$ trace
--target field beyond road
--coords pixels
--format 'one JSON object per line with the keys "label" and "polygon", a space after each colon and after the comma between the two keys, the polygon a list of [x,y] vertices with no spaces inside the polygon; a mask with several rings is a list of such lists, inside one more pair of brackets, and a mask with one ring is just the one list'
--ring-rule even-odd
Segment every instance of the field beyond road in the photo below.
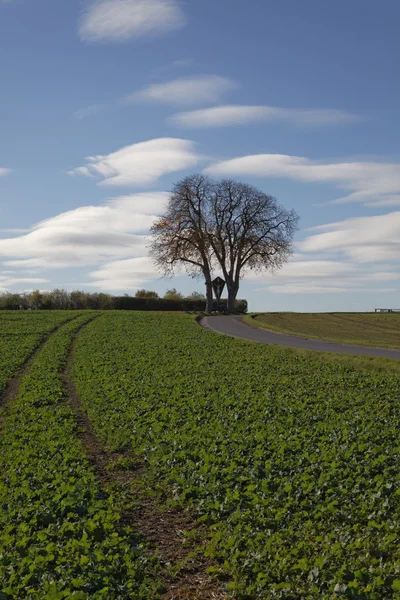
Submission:
{"label": "field beyond road", "polygon": [[274,331],[295,335],[302,337],[319,339],[359,345],[400,349],[400,313],[289,313],[262,313],[246,316],[244,320],[249,324],[270,329]]}

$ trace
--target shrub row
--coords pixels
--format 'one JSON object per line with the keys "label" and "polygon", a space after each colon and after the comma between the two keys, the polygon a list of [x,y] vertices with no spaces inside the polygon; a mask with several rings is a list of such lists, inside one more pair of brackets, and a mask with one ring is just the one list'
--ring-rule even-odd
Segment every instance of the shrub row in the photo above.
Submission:
{"label": "shrub row", "polygon": [[[90,293],[78,291],[68,292],[64,290],[53,290],[52,292],[27,294],[9,293],[0,295],[0,310],[80,310],[84,309],[95,310],[128,310],[171,311],[182,311],[199,312],[205,310],[205,300],[188,298],[176,299],[152,298],[139,298],[128,296],[114,296],[102,293]],[[236,312],[247,313],[247,300],[239,299],[236,303]],[[224,299],[220,303],[226,306],[228,300]]]}
{"label": "shrub row", "polygon": [[[205,310],[205,300],[184,298],[179,300],[158,298],[138,298],[126,296],[113,298],[113,308],[120,310],[133,310],[156,311],[177,311],[200,312]],[[236,303],[236,311],[242,313],[247,313],[247,300],[239,299]],[[222,299],[220,304],[226,306],[227,300]]]}

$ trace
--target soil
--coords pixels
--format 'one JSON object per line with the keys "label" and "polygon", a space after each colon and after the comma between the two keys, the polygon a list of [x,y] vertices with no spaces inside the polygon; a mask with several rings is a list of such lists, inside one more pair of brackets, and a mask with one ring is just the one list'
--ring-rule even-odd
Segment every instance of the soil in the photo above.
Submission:
{"label": "soil", "polygon": [[[148,548],[150,553],[158,558],[161,566],[161,582],[163,587],[162,600],[225,600],[227,595],[222,581],[210,577],[206,571],[208,567],[217,565],[204,556],[199,547],[206,537],[205,526],[199,526],[191,515],[184,510],[170,509],[162,506],[141,486],[141,476],[145,468],[130,454],[129,450],[122,452],[110,452],[97,437],[91,422],[83,407],[70,375],[70,368],[73,358],[75,341],[71,349],[67,367],[63,376],[68,401],[75,413],[78,427],[77,434],[104,492],[110,484],[116,483],[122,486],[129,495],[131,508],[122,513],[122,524],[131,527]],[[115,462],[121,459],[129,459],[129,468],[119,467]]]}

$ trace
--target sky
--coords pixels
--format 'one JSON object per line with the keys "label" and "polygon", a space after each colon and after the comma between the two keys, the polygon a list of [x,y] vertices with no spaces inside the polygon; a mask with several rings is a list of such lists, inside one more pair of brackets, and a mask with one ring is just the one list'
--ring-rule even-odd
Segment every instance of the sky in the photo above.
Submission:
{"label": "sky", "polygon": [[248,299],[250,311],[370,311],[377,307],[400,308],[400,39],[398,33],[400,6],[399,0],[336,0],[330,3],[319,0],[55,0],[0,0],[0,292],[61,288],[134,295],[138,288],[154,289],[161,295],[173,286],[185,294],[205,290],[204,283],[181,273],[172,279],[163,279],[148,256],[149,230],[155,218],[163,212],[173,183],[192,173],[205,173],[216,178],[228,177],[251,184],[274,197],[287,209],[295,209],[301,218],[290,261],[275,274],[266,271],[246,273],[238,295]]}

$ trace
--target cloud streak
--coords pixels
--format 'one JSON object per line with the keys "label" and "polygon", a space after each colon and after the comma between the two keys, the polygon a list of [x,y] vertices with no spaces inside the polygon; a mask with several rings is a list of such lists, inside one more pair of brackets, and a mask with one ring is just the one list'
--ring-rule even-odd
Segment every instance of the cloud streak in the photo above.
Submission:
{"label": "cloud streak", "polygon": [[159,277],[159,274],[155,268],[152,260],[147,257],[141,257],[116,261],[112,261],[106,264],[99,269],[90,273],[90,277],[96,280],[88,284],[89,285],[101,289],[109,291],[136,289],[145,283]]}
{"label": "cloud streak", "polygon": [[344,255],[356,263],[363,264],[378,263],[390,261],[398,264],[400,260],[400,210],[388,214],[348,219],[341,222],[324,225],[324,232],[310,236],[298,244],[301,251],[308,252],[329,252]]}
{"label": "cloud streak", "polygon": [[148,101],[171,104],[179,104],[186,105],[211,103],[219,101],[224,94],[236,88],[237,84],[229,78],[216,75],[198,75],[200,76],[185,77],[162,83],[152,84],[139,91],[124,97],[122,101],[125,103],[132,103],[140,101]]}
{"label": "cloud streak", "polygon": [[[162,214],[169,197],[168,192],[147,192],[116,197],[99,206],[84,206],[58,215],[37,224],[27,233],[0,240],[0,259],[5,267],[14,269],[12,274],[1,273],[0,288],[11,286],[46,282],[41,273],[49,269],[92,267],[85,286],[112,291],[131,291],[160,276],[147,254],[150,241],[149,230],[156,216]],[[271,293],[292,294],[331,294],[392,291],[400,287],[400,211],[384,215],[351,219],[322,225],[310,232],[304,240],[296,243],[296,253],[286,265],[274,274],[270,272],[249,272],[246,277],[248,282],[267,288]],[[33,277],[32,269],[38,270]]]}
{"label": "cloud streak", "polygon": [[186,19],[179,0],[96,0],[91,3],[82,17],[79,27],[79,35],[82,40],[88,42],[126,42],[133,39],[163,35],[180,29],[186,25]]}
{"label": "cloud streak", "polygon": [[231,126],[263,122],[268,123],[281,122],[304,127],[340,125],[360,121],[361,117],[344,111],[333,109],[297,109],[268,106],[224,105],[198,110],[178,113],[169,118],[170,123],[185,127],[201,128]]}
{"label": "cloud streak", "polygon": [[399,163],[361,162],[350,162],[326,163],[311,160],[304,157],[276,154],[260,154],[246,156],[220,162],[207,168],[206,172],[212,175],[233,176],[252,176],[286,178],[301,182],[333,184],[351,193],[343,197],[334,200],[333,203],[339,204],[350,203],[361,203],[371,206],[391,206],[400,205],[400,167]]}
{"label": "cloud streak", "polygon": [[265,272],[250,272],[247,277],[248,281],[263,285],[272,293],[293,294],[390,293],[400,290],[400,211],[389,214],[355,218],[326,224],[313,229],[318,232],[307,236],[303,241],[296,243],[296,249],[302,254],[296,253],[277,273]]}
{"label": "cloud streak", "polygon": [[78,120],[81,120],[91,116],[93,116],[102,112],[107,109],[107,105],[105,104],[94,104],[85,108],[77,110],[74,114],[74,118]]}
{"label": "cloud streak", "polygon": [[99,264],[109,261],[132,257],[143,257],[147,255],[147,233],[157,214],[161,213],[168,197],[168,193],[159,192],[128,195],[111,199],[103,206],[86,206],[63,213],[57,216],[43,221],[34,226],[28,234],[8,238],[0,239],[0,257],[5,265],[14,267],[42,269],[76,267]]}
{"label": "cloud streak", "polygon": [[25,277],[13,277],[8,275],[0,275],[0,292],[3,293],[8,291],[10,287],[17,285],[27,285],[34,284],[45,283],[49,280],[43,278]]}
{"label": "cloud streak", "polygon": [[397,287],[381,287],[385,283],[400,286],[400,273],[396,265],[375,265],[375,271],[371,269],[370,265],[358,264],[343,257],[334,260],[330,259],[324,260],[315,259],[310,255],[304,260],[292,259],[280,270],[275,273],[252,273],[248,275],[248,280],[261,285],[273,293],[292,294],[331,294],[362,292],[367,293],[397,291]]}
{"label": "cloud streak", "polygon": [[107,155],[98,155],[86,158],[87,164],[69,171],[69,175],[81,175],[93,178],[100,179],[99,184],[110,186],[126,186],[149,185],[163,175],[182,170],[191,168],[197,165],[201,157],[194,150],[195,145],[191,141],[175,138],[159,138],[127,146]]}

